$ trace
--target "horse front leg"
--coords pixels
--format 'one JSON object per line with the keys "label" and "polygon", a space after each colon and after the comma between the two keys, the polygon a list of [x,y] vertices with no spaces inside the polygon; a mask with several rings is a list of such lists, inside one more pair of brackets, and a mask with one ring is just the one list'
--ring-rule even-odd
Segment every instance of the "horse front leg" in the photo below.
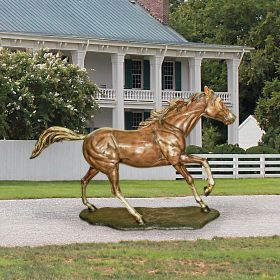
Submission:
{"label": "horse front leg", "polygon": [[123,196],[120,189],[119,182],[119,172],[118,167],[114,167],[111,172],[107,173],[107,175],[112,187],[112,193],[123,203],[130,214],[135,217],[136,221],[139,225],[143,225],[145,224],[143,220],[141,215],[133,208]]}
{"label": "horse front leg", "polygon": [[203,211],[207,213],[211,211],[210,210],[208,206],[206,205],[198,194],[194,184],[194,181],[192,177],[188,171],[183,163],[179,163],[175,165],[174,164],[174,168],[183,176],[186,181],[191,187],[194,197],[196,201],[200,206],[202,210]]}
{"label": "horse front leg", "polygon": [[211,169],[209,165],[208,160],[205,158],[200,157],[191,155],[183,154],[180,157],[181,162],[185,164],[190,163],[194,163],[199,164],[204,167],[205,170],[207,174],[208,180],[208,186],[206,187],[204,187],[204,192],[205,196],[208,196],[212,191],[215,185],[215,183],[212,174]]}

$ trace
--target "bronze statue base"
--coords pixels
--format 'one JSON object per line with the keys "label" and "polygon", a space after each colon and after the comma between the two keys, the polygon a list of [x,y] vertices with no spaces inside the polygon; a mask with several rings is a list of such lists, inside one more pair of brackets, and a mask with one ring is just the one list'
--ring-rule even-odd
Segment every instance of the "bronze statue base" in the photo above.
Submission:
{"label": "bronze statue base", "polygon": [[139,225],[135,220],[133,216],[129,214],[126,208],[101,208],[96,211],[92,211],[87,209],[83,210],[79,215],[81,219],[91,224],[96,225],[107,226],[115,229],[124,230],[136,230],[159,229],[199,229],[208,223],[219,217],[220,213],[217,210],[213,209],[208,213],[203,212],[200,207],[192,206],[188,207],[154,208],[149,208],[139,207],[135,210],[142,215],[145,225]]}

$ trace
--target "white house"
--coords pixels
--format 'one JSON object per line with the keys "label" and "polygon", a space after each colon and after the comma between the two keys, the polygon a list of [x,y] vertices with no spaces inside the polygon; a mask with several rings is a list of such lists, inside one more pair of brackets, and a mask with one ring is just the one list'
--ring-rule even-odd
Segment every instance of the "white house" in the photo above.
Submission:
{"label": "white house", "polygon": [[[0,17],[0,46],[10,48],[37,49],[46,47],[54,51],[61,51],[70,58],[71,62],[87,69],[91,78],[101,89],[101,93],[98,97],[99,104],[102,109],[91,124],[92,128],[107,126],[123,129],[132,129],[138,126],[138,123],[148,116],[152,109],[166,106],[169,100],[180,97],[187,98],[193,93],[201,91],[201,63],[203,59],[221,59],[226,61],[228,86],[227,92],[218,93],[237,116],[239,112],[238,67],[244,53],[250,50],[246,47],[206,44],[189,42],[168,26],[169,0],[46,0],[42,1],[30,0],[10,0],[1,2]],[[189,144],[201,145],[201,121],[189,136]],[[228,143],[238,143],[238,120],[228,128]]]}
{"label": "white house", "polygon": [[239,133],[239,146],[245,150],[253,146],[257,146],[265,132],[261,129],[257,121],[253,115],[250,115],[247,119],[243,121],[240,125],[238,129]]}

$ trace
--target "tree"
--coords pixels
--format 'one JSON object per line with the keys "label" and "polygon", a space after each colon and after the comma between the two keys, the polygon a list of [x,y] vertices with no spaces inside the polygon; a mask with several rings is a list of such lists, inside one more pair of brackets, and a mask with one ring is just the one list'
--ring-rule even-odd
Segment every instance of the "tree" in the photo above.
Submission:
{"label": "tree", "polygon": [[273,128],[269,128],[263,136],[261,145],[267,146],[274,149],[279,153],[280,153],[280,129],[279,127],[275,129]]}
{"label": "tree", "polygon": [[171,12],[175,10],[177,8],[183,3],[186,1],[184,0],[170,0],[170,10]]}
{"label": "tree", "polygon": [[[276,78],[271,81],[266,81],[262,96],[259,98],[255,112],[256,117],[262,129],[266,131],[262,139],[263,144],[272,147],[280,152],[280,126],[279,128],[280,120],[280,79]],[[280,66],[278,69],[278,73],[280,73]]]}
{"label": "tree", "polygon": [[2,101],[5,108],[0,115],[0,136],[9,139],[36,139],[41,132],[48,127],[56,125],[64,126],[82,133],[86,126],[86,122],[93,116],[98,106],[95,101],[94,96],[98,89],[89,79],[85,69],[81,69],[77,66],[70,64],[58,54],[53,54],[44,49],[34,53],[30,51],[19,51],[13,52],[7,49],[0,50],[0,89]]}
{"label": "tree", "polygon": [[[279,10],[280,8],[279,1],[271,1],[271,10],[264,14],[262,19],[257,26],[251,28],[247,42],[247,44],[255,47],[255,51],[251,52],[248,56],[246,56],[240,68],[240,86],[241,96],[240,94],[241,112],[244,117],[246,111],[249,113],[253,113],[256,107],[257,101],[263,92],[267,82],[271,81],[280,76],[276,66],[280,64],[280,34],[279,36],[280,22]],[[274,11],[272,3],[274,5]],[[278,6],[275,4],[278,3]]]}
{"label": "tree", "polygon": [[6,82],[0,74],[0,135],[4,135],[5,133],[6,126],[5,109],[6,96],[7,92],[6,86]]}
{"label": "tree", "polygon": [[219,132],[217,128],[210,124],[209,124],[205,126],[204,125],[202,132],[202,147],[206,149],[207,151],[212,152],[214,152],[213,151],[218,143],[219,143],[219,139],[221,138],[221,134]]}
{"label": "tree", "polygon": [[[279,17],[280,4],[279,0],[249,0],[245,1],[241,0],[189,0],[179,6],[170,14],[170,23],[172,27],[185,37],[188,41],[197,42],[236,45],[246,45],[256,48],[250,54],[246,54],[240,67],[240,121],[244,120],[248,115],[253,114],[258,99],[261,93],[266,81],[272,81],[272,79],[277,77],[276,68],[276,64],[280,62],[280,15]],[[225,63],[222,67],[221,62],[213,61],[206,61],[202,67],[202,87],[206,84],[215,90],[226,89]]]}

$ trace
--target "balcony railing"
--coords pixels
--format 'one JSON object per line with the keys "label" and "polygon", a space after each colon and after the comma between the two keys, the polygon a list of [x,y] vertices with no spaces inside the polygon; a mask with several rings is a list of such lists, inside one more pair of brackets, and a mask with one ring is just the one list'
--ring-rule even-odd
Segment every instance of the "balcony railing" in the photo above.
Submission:
{"label": "balcony railing", "polygon": [[[173,99],[180,98],[187,99],[192,95],[195,93],[191,91],[168,91],[164,90],[163,92],[162,90],[162,100],[163,102],[167,102]],[[216,92],[215,94],[221,98],[225,103],[230,103],[231,101],[231,96],[229,92]]]}
{"label": "balcony railing", "polygon": [[101,101],[104,100],[114,101],[116,98],[116,91],[113,89],[99,89],[99,91],[96,96],[96,99]]}
{"label": "balcony railing", "polygon": [[[143,103],[143,104],[147,103],[151,103],[155,102],[155,96],[154,91],[148,90],[123,89],[123,96],[124,102],[132,102]],[[179,98],[188,99],[195,92],[189,91],[171,91],[165,90],[161,92],[162,96],[162,101],[164,105],[170,100]],[[112,89],[100,89],[96,96],[96,100],[102,103],[106,104],[110,104],[116,101],[116,90]],[[231,94],[228,92],[216,92],[216,96],[217,95],[222,98],[225,103],[230,104],[231,102]]]}
{"label": "balcony railing", "polygon": [[181,98],[183,99],[187,99],[195,92],[189,91],[169,91],[166,90],[162,91],[162,100],[163,102],[167,102],[173,99]]}
{"label": "balcony railing", "polygon": [[155,99],[154,92],[150,90],[139,90],[129,89],[125,89],[123,92],[124,97],[124,101],[128,101],[145,102],[154,102]]}
{"label": "balcony railing", "polygon": [[225,103],[231,103],[231,94],[228,92],[216,92],[216,95],[220,97]]}

